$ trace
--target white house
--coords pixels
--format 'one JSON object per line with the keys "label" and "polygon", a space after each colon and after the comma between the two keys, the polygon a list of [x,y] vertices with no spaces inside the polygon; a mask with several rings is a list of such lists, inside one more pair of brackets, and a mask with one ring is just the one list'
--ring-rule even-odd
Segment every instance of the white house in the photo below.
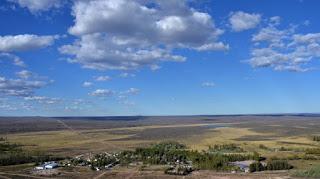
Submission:
{"label": "white house", "polygon": [[45,163],[39,166],[35,167],[36,170],[53,169],[58,167],[58,163],[54,162],[45,162]]}
{"label": "white house", "polygon": [[50,162],[46,164],[45,165],[45,169],[53,169],[58,167],[58,163],[54,162]]}
{"label": "white house", "polygon": [[41,165],[34,168],[37,170],[44,170],[45,169],[45,165]]}

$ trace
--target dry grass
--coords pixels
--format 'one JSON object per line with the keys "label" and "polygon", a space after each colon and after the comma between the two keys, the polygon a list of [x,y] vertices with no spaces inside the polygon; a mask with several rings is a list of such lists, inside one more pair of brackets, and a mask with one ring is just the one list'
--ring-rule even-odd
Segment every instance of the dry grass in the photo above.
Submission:
{"label": "dry grass", "polygon": [[294,149],[299,149],[317,146],[318,143],[305,136],[276,136],[271,132],[258,132],[248,128],[224,127],[212,129],[206,127],[208,123],[199,123],[201,124],[161,125],[157,125],[134,127],[125,127],[109,129],[74,130],[67,130],[43,132],[34,132],[11,134],[8,135],[8,139],[12,142],[19,143],[30,149],[38,150],[49,151],[61,154],[77,154],[85,151],[90,152],[108,150],[120,150],[129,149],[141,145],[145,145],[165,140],[175,140],[184,143],[192,149],[199,150],[207,149],[209,145],[220,144],[236,143],[246,150],[251,151],[258,151],[262,153],[268,154],[268,151],[259,148],[260,143],[269,148],[277,148],[284,147]]}
{"label": "dry grass", "polygon": [[[54,154],[71,156],[89,152],[112,151],[130,149],[134,148],[138,146],[143,146],[165,140],[174,140],[186,144],[189,148],[197,150],[204,150],[215,144],[227,144],[234,143],[248,151],[256,151],[268,157],[277,156],[289,156],[300,153],[297,151],[312,147],[320,147],[319,142],[315,142],[311,140],[310,135],[314,134],[320,126],[320,122],[316,120],[297,119],[283,119],[279,120],[271,119],[265,120],[265,118],[259,119],[243,119],[239,120],[235,117],[234,121],[219,119],[218,123],[208,120],[189,119],[188,123],[183,120],[163,124],[159,119],[155,125],[130,126],[124,121],[121,125],[114,121],[112,123],[115,127],[110,128],[105,124],[107,128],[87,128],[83,129],[83,124],[89,125],[91,121],[84,121],[77,123],[75,128],[72,126],[63,130],[60,127],[57,131],[26,132],[14,133],[8,134],[8,139],[12,142],[19,143],[30,149],[50,152]],[[274,151],[282,147],[289,148],[291,151],[280,152]],[[260,148],[259,145],[265,145],[267,149]],[[98,124],[93,121],[94,125],[103,124],[100,120]],[[215,125],[222,126],[218,128],[211,127]]]}

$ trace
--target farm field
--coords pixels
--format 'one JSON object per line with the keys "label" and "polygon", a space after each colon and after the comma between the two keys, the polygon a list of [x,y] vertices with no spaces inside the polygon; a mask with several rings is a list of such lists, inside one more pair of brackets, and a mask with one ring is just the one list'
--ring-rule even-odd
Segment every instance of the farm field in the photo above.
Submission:
{"label": "farm field", "polygon": [[[1,137],[5,138],[12,143],[18,144],[28,151],[46,152],[54,156],[71,157],[89,153],[114,152],[149,146],[153,144],[165,141],[176,141],[186,145],[189,150],[207,150],[209,146],[228,144],[234,144],[249,152],[259,152],[263,157],[272,158],[291,158],[288,162],[295,167],[292,171],[269,172],[260,173],[259,177],[293,177],[292,173],[297,170],[303,170],[320,164],[320,160],[298,159],[298,156],[303,156],[306,149],[319,148],[320,144],[311,137],[320,135],[320,117],[316,116],[288,115],[257,116],[249,115],[247,116],[182,116],[144,117],[68,118],[0,118]],[[81,168],[75,168],[70,171],[61,169],[56,173],[49,176],[61,178],[84,177],[92,178],[98,176],[105,178],[122,178],[127,175],[133,178],[149,178],[153,176],[169,178],[161,170],[153,169],[151,165],[142,169],[138,166],[130,167],[116,167],[110,171],[97,172]],[[187,178],[209,178],[214,175],[218,178],[260,178],[255,174],[234,174],[200,170],[187,176]],[[14,172],[24,177],[24,175],[39,176],[29,171],[34,167],[29,165],[0,167],[0,176],[7,177]],[[169,176],[175,178],[178,176]]]}

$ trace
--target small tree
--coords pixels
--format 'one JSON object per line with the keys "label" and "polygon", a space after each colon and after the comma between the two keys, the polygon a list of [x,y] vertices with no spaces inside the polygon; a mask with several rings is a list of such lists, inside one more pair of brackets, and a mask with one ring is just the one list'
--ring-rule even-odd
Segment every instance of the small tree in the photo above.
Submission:
{"label": "small tree", "polygon": [[268,161],[267,164],[267,170],[288,170],[293,168],[294,167],[287,162],[289,161],[283,160],[270,160],[272,161]]}
{"label": "small tree", "polygon": [[253,159],[257,161],[260,161],[260,154],[258,152],[254,152],[253,155]]}
{"label": "small tree", "polygon": [[251,164],[250,163],[249,168],[250,172],[263,171],[264,169],[263,165],[259,162],[255,162]]}

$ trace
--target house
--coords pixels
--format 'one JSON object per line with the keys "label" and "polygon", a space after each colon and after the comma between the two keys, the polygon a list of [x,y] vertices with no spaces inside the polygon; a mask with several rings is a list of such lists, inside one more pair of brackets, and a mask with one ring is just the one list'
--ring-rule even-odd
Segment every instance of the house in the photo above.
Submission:
{"label": "house", "polygon": [[45,169],[45,165],[43,164],[44,165],[36,166],[35,169],[38,170],[44,170]]}
{"label": "house", "polygon": [[53,169],[58,167],[58,163],[54,162],[47,162],[49,163],[45,163],[45,169]]}
{"label": "house", "polygon": [[57,163],[53,161],[51,162],[46,162],[43,164],[34,168],[37,170],[42,170],[49,169],[53,169],[58,167],[58,163]]}
{"label": "house", "polygon": [[107,169],[111,169],[113,166],[113,164],[109,164],[104,167]]}

